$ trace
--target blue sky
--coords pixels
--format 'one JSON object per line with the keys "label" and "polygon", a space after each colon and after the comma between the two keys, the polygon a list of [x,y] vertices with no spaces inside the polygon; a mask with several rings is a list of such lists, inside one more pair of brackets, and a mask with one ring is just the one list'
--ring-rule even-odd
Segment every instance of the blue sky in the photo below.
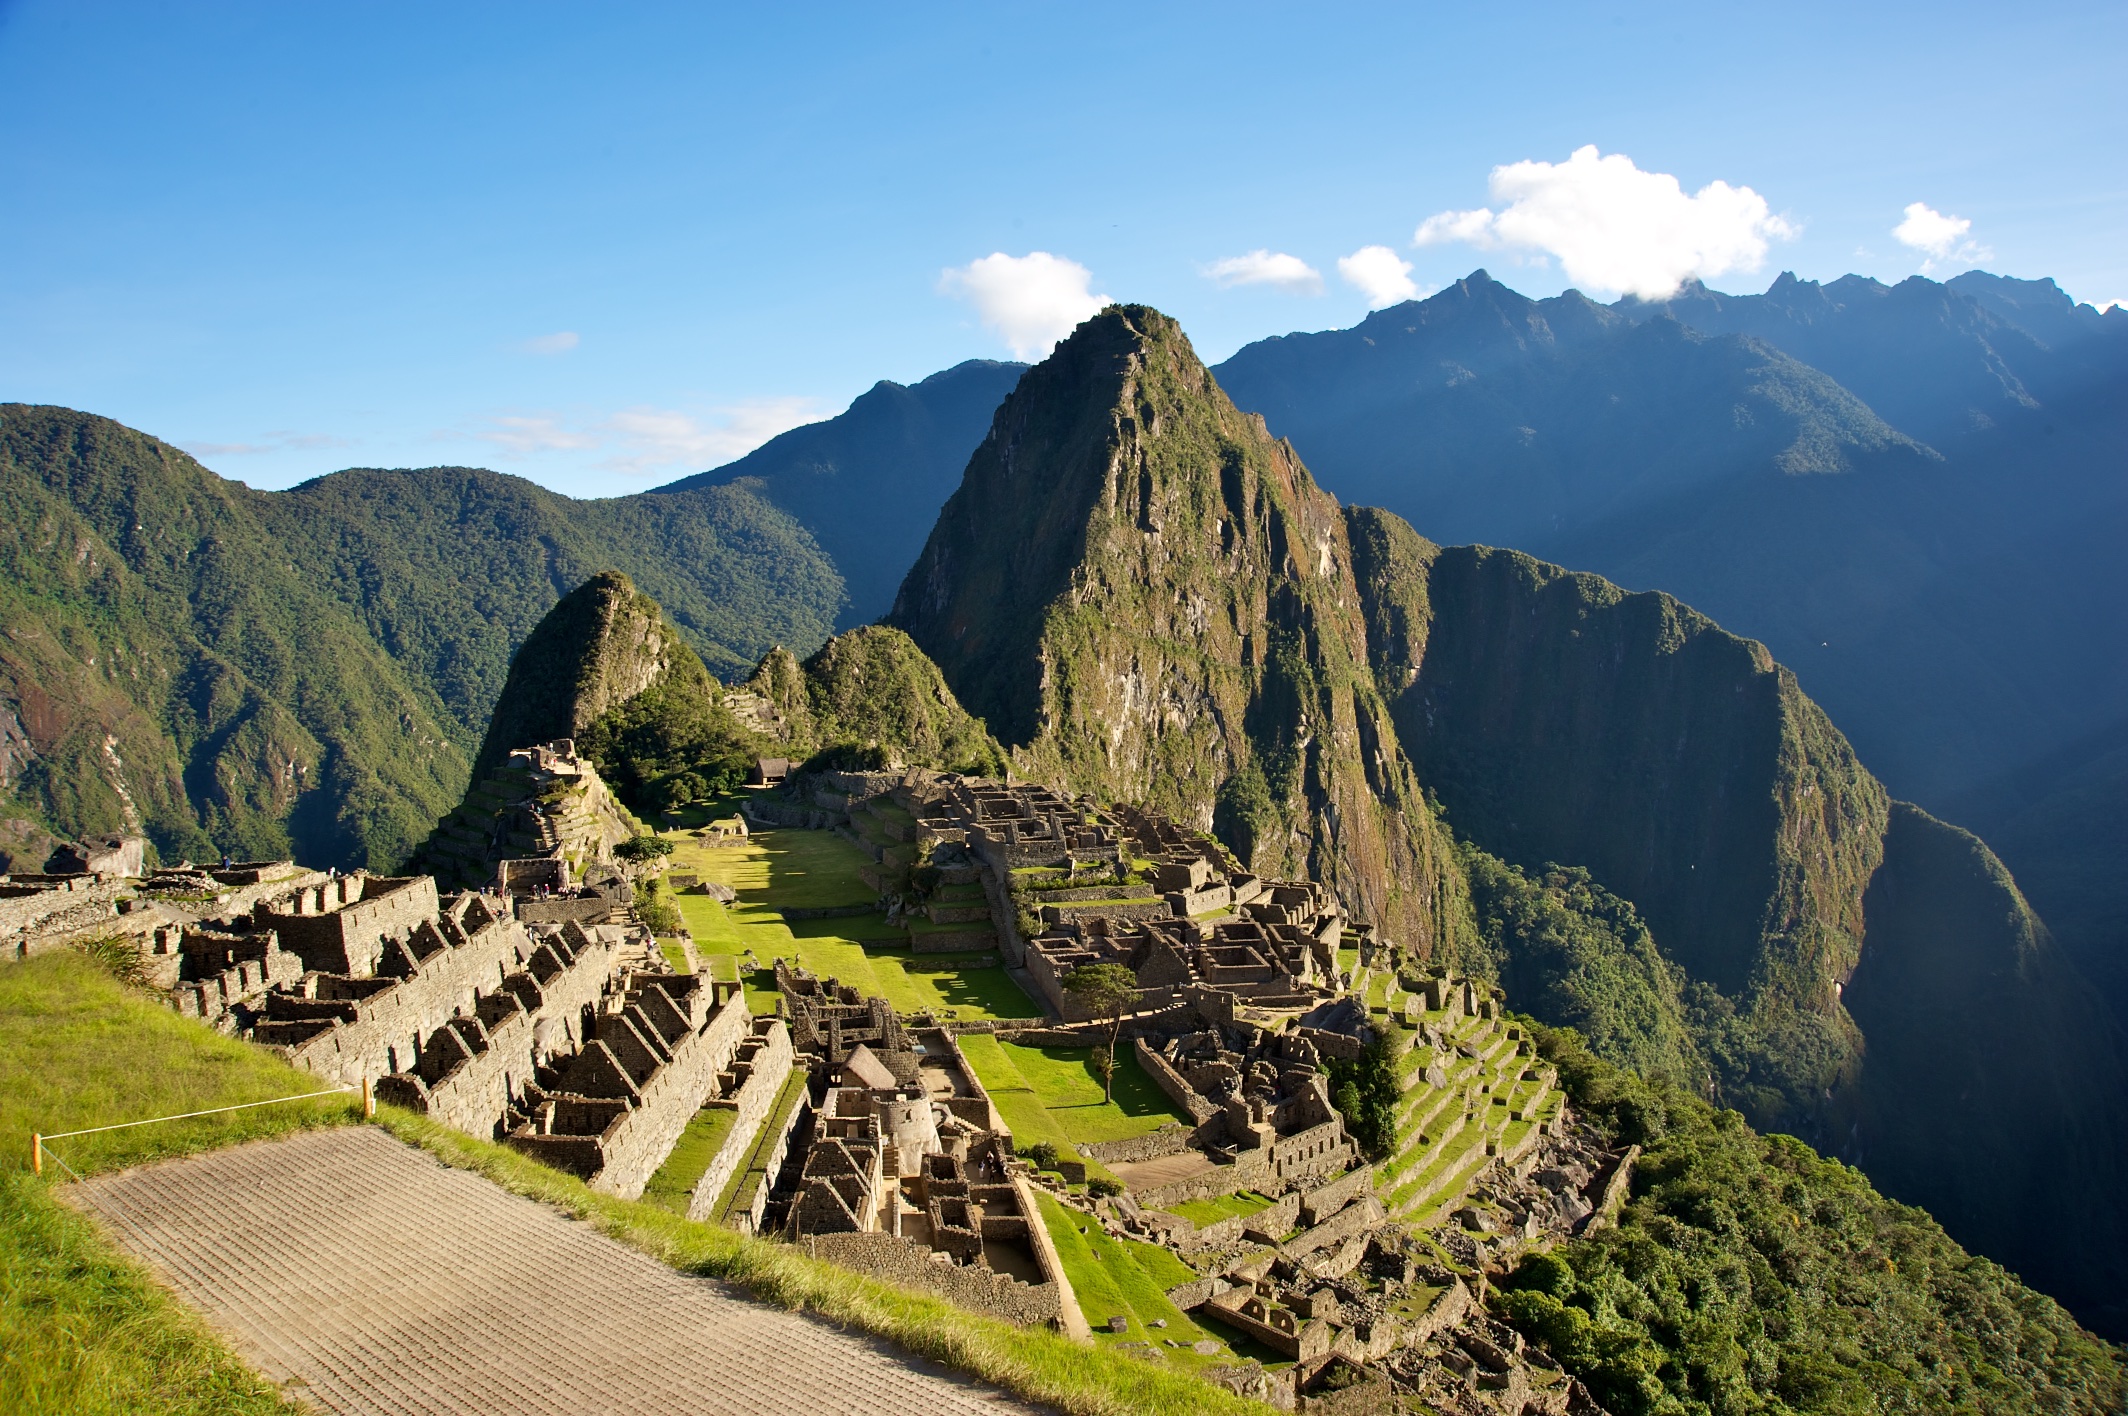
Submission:
{"label": "blue sky", "polygon": [[[0,401],[59,403],[109,415],[195,451],[223,475],[277,487],[347,465],[485,464],[583,496],[634,491],[726,460],[785,425],[835,412],[879,377],[903,380],[1047,339],[1043,322],[1100,294],[1154,304],[1179,317],[1210,360],[1264,335],[1353,324],[1370,297],[1339,274],[1339,258],[1380,246],[1354,269],[1377,293],[1437,287],[1480,265],[1530,295],[1564,289],[1569,267],[1625,283],[1700,261],[1717,289],[1762,289],[1781,268],[1812,278],[1986,269],[2058,279],[2079,300],[2128,299],[2128,5],[1294,6],[1099,4],[956,7],[0,3]],[[1644,201],[1681,255],[1624,225],[1602,244],[1586,205]]]}

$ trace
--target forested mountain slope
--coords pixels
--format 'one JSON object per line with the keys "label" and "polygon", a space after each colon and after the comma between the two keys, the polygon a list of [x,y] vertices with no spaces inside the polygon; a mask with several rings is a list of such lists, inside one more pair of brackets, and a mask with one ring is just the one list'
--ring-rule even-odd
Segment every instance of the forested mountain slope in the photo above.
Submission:
{"label": "forested mountain slope", "polygon": [[57,408],[0,404],[0,598],[0,754],[12,839],[141,828],[166,857],[295,855],[309,864],[395,868],[458,797],[516,645],[563,592],[606,564],[630,570],[671,604],[682,635],[703,659],[738,678],[777,642],[810,648],[827,638],[842,592],[833,568],[798,524],[743,488],[706,488],[664,497],[578,503],[517,479],[469,469],[337,473],[285,493],[261,493],[217,477],[184,453],[109,420]]}
{"label": "forested mountain slope", "polygon": [[[1113,307],[1084,325],[1008,397],[897,600],[894,616],[1034,777],[1113,796],[1146,798],[1218,831],[1261,870],[1311,872],[1397,941],[1431,957],[1522,949],[1527,931],[1480,926],[1465,850],[1538,872],[1556,862],[1633,907],[1662,959],[1633,961],[1644,983],[1581,990],[1583,1027],[1629,1002],[1663,1019],[1678,1059],[1761,1124],[1794,1130],[1848,1156],[1989,1252],[2090,1312],[2110,1303],[2107,1273],[2127,1254],[2119,1195],[2128,1185],[2128,1083],[2121,1038],[1983,845],[1890,797],[1775,656],[1661,593],[1636,593],[1508,551],[1438,547],[1386,512],[1338,508],[1291,451],[1230,404],[1171,320],[1142,307]],[[1606,957],[1567,957],[1564,968],[1617,969],[1629,940]],[[1488,877],[1476,903],[1495,913],[1505,885]],[[2035,1217],[2079,1214],[2071,1229]]]}

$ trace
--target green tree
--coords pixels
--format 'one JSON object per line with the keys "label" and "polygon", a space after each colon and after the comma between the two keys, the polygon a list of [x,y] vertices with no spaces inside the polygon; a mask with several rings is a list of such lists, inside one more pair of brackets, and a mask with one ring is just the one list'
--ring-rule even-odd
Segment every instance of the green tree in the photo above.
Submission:
{"label": "green tree", "polygon": [[614,848],[615,857],[633,864],[643,864],[669,856],[673,853],[674,847],[671,841],[652,835],[640,835],[618,843]]}
{"label": "green tree", "polygon": [[1367,1156],[1378,1160],[1394,1148],[1396,1108],[1401,1092],[1397,1071],[1398,1043],[1392,1025],[1385,1023],[1376,1027],[1371,1041],[1357,1060],[1328,1059],[1333,1103],[1345,1119],[1348,1131]]}
{"label": "green tree", "polygon": [[1138,988],[1135,974],[1122,964],[1091,964],[1074,969],[1063,979],[1063,987],[1098,1014],[1106,1014],[1112,1023],[1108,1049],[1110,1064],[1104,1077],[1105,1098],[1113,1100],[1113,1063],[1123,1010],[1137,1000]]}

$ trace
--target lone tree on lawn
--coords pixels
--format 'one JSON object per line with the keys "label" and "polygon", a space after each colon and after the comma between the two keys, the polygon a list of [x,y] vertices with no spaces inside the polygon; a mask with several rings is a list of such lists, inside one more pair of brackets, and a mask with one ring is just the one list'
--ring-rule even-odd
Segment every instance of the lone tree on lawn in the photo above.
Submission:
{"label": "lone tree on lawn", "polygon": [[673,854],[674,846],[671,841],[654,835],[639,835],[620,842],[613,849],[614,856],[634,864],[645,864]]}
{"label": "lone tree on lawn", "polygon": [[1137,1000],[1138,987],[1134,972],[1124,965],[1110,963],[1080,966],[1068,973],[1063,980],[1064,990],[1078,997],[1094,1012],[1107,1014],[1111,1021],[1111,1039],[1108,1050],[1110,1061],[1105,1078],[1105,1099],[1112,1100],[1117,1038],[1119,1034],[1122,1010]]}

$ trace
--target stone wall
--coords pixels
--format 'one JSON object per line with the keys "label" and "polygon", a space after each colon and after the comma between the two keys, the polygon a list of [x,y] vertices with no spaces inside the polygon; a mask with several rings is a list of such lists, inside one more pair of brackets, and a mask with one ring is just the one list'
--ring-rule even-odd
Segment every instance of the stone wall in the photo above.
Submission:
{"label": "stone wall", "polygon": [[1299,1221],[1311,1227],[1320,1223],[1358,1197],[1372,1193],[1373,1166],[1363,1165],[1334,1180],[1300,1193]]}
{"label": "stone wall", "polygon": [[1198,1136],[1195,1128],[1171,1121],[1152,1132],[1118,1140],[1091,1144],[1080,1147],[1081,1154],[1104,1164],[1138,1162],[1178,1154],[1192,1146]]}
{"label": "stone wall", "polygon": [[1144,1036],[1134,1037],[1134,1049],[1140,1065],[1166,1095],[1189,1114],[1200,1126],[1221,1114],[1220,1108],[1194,1089],[1159,1052],[1149,1045]]}
{"label": "stone wall", "polygon": [[[420,1111],[455,1129],[483,1137],[492,1136],[539,1062],[575,1043],[581,1009],[597,1003],[610,976],[615,948],[611,943],[588,939],[572,960],[541,982],[525,973],[477,1001],[470,1017],[453,1019],[438,1029],[450,1038],[431,1038],[421,1071],[386,1077],[378,1085],[378,1098]],[[559,952],[543,944],[533,951],[559,961]],[[460,1058],[453,1064],[446,1059],[454,1041]],[[446,1056],[431,1057],[441,1046]]]}
{"label": "stone wall", "polygon": [[0,899],[0,958],[22,958],[42,951],[46,947],[64,947],[58,938],[117,918],[117,899],[134,888],[134,881],[83,876],[77,885],[72,879],[13,898]]}
{"label": "stone wall", "polygon": [[1008,966],[1021,967],[1025,965],[1028,952],[1026,944],[1017,927],[1017,917],[1004,882],[1007,877],[986,863],[981,869],[980,878],[996,929],[1000,951]]}
{"label": "stone wall", "polygon": [[760,1128],[791,1073],[794,1055],[787,1026],[779,1019],[759,1019],[755,1033],[762,1043],[751,1058],[749,1076],[727,1100],[736,1108],[737,1115],[721,1146],[698,1182],[690,1200],[688,1219],[698,1221],[707,1220],[711,1209],[752,1147]]}
{"label": "stone wall", "polygon": [[[1252,1238],[1261,1243],[1275,1243],[1291,1231],[1298,1221],[1301,1201],[1298,1193],[1290,1193],[1264,1209],[1249,1215],[1232,1217],[1175,1236],[1177,1247],[1185,1252],[1210,1248],[1224,1248]],[[1202,1301],[1219,1289],[1207,1286]]]}
{"label": "stone wall", "polygon": [[[304,980],[304,988],[318,1005],[341,1004],[354,1018],[331,1018],[331,1026],[290,1046],[290,1061],[316,1074],[348,1084],[414,1070],[432,1034],[456,1016],[475,1015],[477,995],[501,989],[510,975],[529,971],[537,986],[537,1002],[526,1001],[527,1008],[555,1019],[567,1036],[549,1044],[557,1049],[576,1039],[575,1008],[596,1001],[610,971],[615,947],[578,931],[568,934],[571,958],[534,940],[513,917],[492,918],[469,933],[436,929],[442,946],[419,961],[413,974],[377,989],[363,986],[380,981],[322,976]],[[278,1043],[283,1031],[271,1022],[258,1029],[259,1041]],[[500,902],[483,902],[478,907],[500,909]],[[315,1011],[330,1019],[327,1007]]]}
{"label": "stone wall", "polygon": [[797,1242],[809,1255],[899,1286],[930,1292],[966,1309],[1025,1326],[1061,1323],[1061,1289],[1054,1281],[1034,1286],[986,1267],[939,1262],[929,1249],[913,1241],[885,1233],[821,1234]]}
{"label": "stone wall", "polygon": [[439,913],[435,879],[425,875],[400,879],[355,875],[301,888],[257,905],[253,912],[254,928],[276,930],[283,948],[302,957],[307,969],[356,978],[372,977],[387,939],[404,939],[415,926]]}
{"label": "stone wall", "polygon": [[746,1234],[760,1234],[775,1178],[782,1170],[787,1160],[792,1140],[811,1115],[813,1107],[808,1096],[801,1094],[783,1120],[777,1137],[764,1162],[765,1175],[746,1213],[728,1218],[732,1227]]}
{"label": "stone wall", "polygon": [[624,1199],[638,1199],[648,1181],[668,1156],[689,1122],[715,1088],[715,1076],[726,1067],[749,1028],[750,1017],[743,988],[735,987],[700,1031],[689,1034],[673,1047],[671,1060],[659,1068],[640,1089],[642,1102],[608,1129],[601,1138],[601,1167],[590,1181],[592,1189]]}

